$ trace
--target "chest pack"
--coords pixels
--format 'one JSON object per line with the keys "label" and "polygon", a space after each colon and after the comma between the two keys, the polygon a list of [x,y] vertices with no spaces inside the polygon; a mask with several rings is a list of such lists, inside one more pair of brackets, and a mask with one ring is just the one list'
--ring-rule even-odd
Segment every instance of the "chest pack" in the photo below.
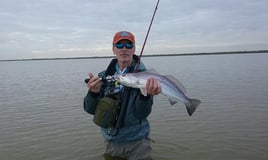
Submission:
{"label": "chest pack", "polygon": [[107,96],[105,96],[99,100],[99,101],[96,108],[94,119],[93,121],[99,126],[103,128],[113,128],[115,125],[118,118],[120,107],[120,93],[118,93],[113,95]]}

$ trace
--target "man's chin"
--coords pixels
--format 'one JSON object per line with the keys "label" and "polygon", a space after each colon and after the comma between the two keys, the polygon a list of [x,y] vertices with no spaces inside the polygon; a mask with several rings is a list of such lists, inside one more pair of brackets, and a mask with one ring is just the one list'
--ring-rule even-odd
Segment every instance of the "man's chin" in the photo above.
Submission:
{"label": "man's chin", "polygon": [[132,61],[132,59],[130,55],[122,55],[124,54],[120,55],[120,57],[118,57],[118,59],[121,63],[128,64],[129,65]]}

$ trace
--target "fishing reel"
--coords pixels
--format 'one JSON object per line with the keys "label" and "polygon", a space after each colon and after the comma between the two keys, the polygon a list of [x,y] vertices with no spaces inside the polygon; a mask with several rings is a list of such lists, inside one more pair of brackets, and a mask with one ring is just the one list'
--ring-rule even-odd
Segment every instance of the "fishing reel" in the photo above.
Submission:
{"label": "fishing reel", "polygon": [[[105,77],[104,75],[102,78],[99,79],[107,86],[105,91],[105,95],[111,95],[117,93],[116,89],[117,83],[118,85],[116,78],[116,76],[111,76],[109,75]],[[86,82],[84,83],[88,83],[90,79],[89,77],[88,79],[83,80]]]}
{"label": "fishing reel", "polygon": [[[110,82],[113,81],[115,82],[116,81],[116,77],[115,76],[111,76],[109,75],[105,77],[106,76],[104,76],[100,78],[99,79],[104,83]],[[88,83],[90,80],[90,78],[88,78],[83,81],[86,83]]]}

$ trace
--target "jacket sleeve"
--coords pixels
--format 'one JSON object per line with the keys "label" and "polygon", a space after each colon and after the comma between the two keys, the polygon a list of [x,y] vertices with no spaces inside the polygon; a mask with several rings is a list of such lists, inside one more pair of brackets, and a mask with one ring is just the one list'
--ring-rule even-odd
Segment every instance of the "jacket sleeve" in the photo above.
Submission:
{"label": "jacket sleeve", "polygon": [[94,115],[95,113],[97,104],[99,100],[99,94],[93,93],[89,91],[88,90],[88,94],[84,97],[84,104],[83,102],[84,109],[87,113],[92,114]]}
{"label": "jacket sleeve", "polygon": [[136,100],[135,105],[136,103],[135,108],[135,114],[136,118],[140,119],[141,120],[142,120],[148,117],[148,116],[151,112],[153,103],[153,96],[148,96],[146,97],[140,94],[138,94]]}

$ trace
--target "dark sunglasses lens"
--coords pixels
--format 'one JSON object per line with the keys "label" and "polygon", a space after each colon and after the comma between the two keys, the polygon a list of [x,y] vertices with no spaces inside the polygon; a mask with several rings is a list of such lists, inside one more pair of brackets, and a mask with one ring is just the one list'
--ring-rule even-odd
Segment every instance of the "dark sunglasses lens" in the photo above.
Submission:
{"label": "dark sunglasses lens", "polygon": [[132,43],[129,43],[125,44],[125,46],[127,49],[131,49],[133,46],[133,44]]}
{"label": "dark sunglasses lens", "polygon": [[124,47],[124,44],[122,43],[116,43],[115,47],[116,45],[116,48],[120,49]]}
{"label": "dark sunglasses lens", "polygon": [[131,43],[125,43],[127,44],[121,43],[116,43],[115,46],[116,48],[121,49],[125,46],[128,50],[129,49],[133,48],[133,44]]}

